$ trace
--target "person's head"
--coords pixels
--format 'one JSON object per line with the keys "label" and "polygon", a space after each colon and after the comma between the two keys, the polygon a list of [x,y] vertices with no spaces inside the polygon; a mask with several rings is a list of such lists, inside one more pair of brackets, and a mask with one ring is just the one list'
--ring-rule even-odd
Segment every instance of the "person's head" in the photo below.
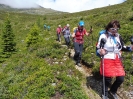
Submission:
{"label": "person's head", "polygon": [[120,28],[120,24],[119,21],[115,20],[112,20],[112,21],[108,23],[109,24],[105,27],[106,31],[107,31],[113,34],[117,33]]}
{"label": "person's head", "polygon": [[71,25],[68,24],[65,26],[69,27]]}
{"label": "person's head", "polygon": [[61,25],[58,25],[58,27],[61,27]]}
{"label": "person's head", "polygon": [[66,26],[66,29],[69,29],[70,25],[68,23]]}
{"label": "person's head", "polygon": [[84,25],[84,21],[80,21],[78,25],[79,30],[80,29],[83,29]]}

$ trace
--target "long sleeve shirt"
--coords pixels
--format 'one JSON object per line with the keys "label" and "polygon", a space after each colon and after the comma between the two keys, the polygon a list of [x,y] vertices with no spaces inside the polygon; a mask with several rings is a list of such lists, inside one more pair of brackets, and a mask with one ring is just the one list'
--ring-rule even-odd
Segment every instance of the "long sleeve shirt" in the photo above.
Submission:
{"label": "long sleeve shirt", "polygon": [[118,32],[116,36],[114,36],[107,34],[101,34],[98,41],[97,48],[100,49],[101,38],[102,39],[103,37],[106,41],[105,45],[104,43],[104,48],[102,49],[105,49],[107,53],[104,55],[104,58],[109,59],[115,59],[116,57],[116,55],[117,53],[120,58],[121,56],[121,51],[131,51],[131,48],[126,46],[124,46],[124,44],[119,34],[118,35]]}

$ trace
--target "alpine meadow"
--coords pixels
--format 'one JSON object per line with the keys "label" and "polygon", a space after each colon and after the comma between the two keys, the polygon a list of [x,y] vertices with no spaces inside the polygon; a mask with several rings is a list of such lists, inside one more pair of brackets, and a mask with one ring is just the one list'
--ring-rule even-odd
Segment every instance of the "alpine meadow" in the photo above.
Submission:
{"label": "alpine meadow", "polygon": [[[46,9],[41,7],[34,9],[17,9],[11,8],[5,5],[0,5],[0,99],[100,99],[100,91],[95,87],[97,86],[101,87],[102,78],[99,73],[100,59],[95,53],[96,45],[99,35],[99,31],[101,31],[108,22],[114,19],[119,20],[121,25],[121,29],[119,31],[124,41],[125,45],[131,45],[130,38],[133,34],[133,0],[128,0],[120,4],[99,8],[94,9],[80,12],[73,13],[69,13],[57,11],[50,9]],[[86,76],[82,72],[75,68],[75,64],[70,54],[71,54],[70,50],[65,46],[65,42],[63,36],[61,38],[61,43],[57,42],[56,29],[60,23],[62,27],[70,23],[71,33],[73,32],[73,28],[77,26],[78,22],[82,19],[85,23],[85,28],[89,31],[92,25],[93,31],[89,37],[86,36],[85,39],[83,52],[82,59],[82,63],[87,69],[91,74]],[[124,82],[120,88],[118,92],[120,99],[132,99],[133,95],[133,52],[126,53],[122,51],[122,56],[124,67],[126,74]],[[44,24],[51,27],[49,30],[44,28]],[[73,43],[71,37],[71,49],[73,49]],[[91,77],[96,80],[89,81]],[[101,83],[95,83],[100,81]]]}

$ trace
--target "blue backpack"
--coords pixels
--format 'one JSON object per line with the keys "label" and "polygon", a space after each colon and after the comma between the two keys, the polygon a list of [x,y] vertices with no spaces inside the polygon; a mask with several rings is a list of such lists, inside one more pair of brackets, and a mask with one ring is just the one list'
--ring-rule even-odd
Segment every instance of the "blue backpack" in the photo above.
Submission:
{"label": "blue backpack", "polygon": [[[99,32],[99,35],[98,40],[100,36],[100,35],[106,33],[106,30],[102,30]],[[101,55],[97,52],[98,48],[96,47],[96,56],[101,57]],[[97,46],[97,42],[98,43],[97,41],[96,46]]]}

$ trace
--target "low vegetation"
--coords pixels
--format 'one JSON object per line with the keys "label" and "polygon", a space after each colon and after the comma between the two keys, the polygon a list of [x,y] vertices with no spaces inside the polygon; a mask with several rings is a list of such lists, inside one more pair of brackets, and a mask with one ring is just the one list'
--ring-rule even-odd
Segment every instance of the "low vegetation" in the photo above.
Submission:
{"label": "low vegetation", "polygon": [[[74,62],[68,57],[69,51],[65,46],[63,48],[64,40],[62,36],[62,44],[59,44],[56,40],[56,28],[60,23],[63,27],[69,22],[72,32],[72,28],[76,26],[80,19],[83,19],[85,22],[85,27],[88,31],[92,25],[94,31],[89,37],[85,37],[84,51],[83,54],[82,59],[90,65],[93,71],[94,76],[99,76],[99,63],[100,59],[95,55],[95,47],[97,40],[98,32],[104,28],[104,27],[110,20],[115,19],[120,21],[121,25],[120,33],[122,36],[126,45],[130,45],[129,37],[133,34],[133,27],[132,29],[133,21],[133,0],[128,0],[121,4],[90,10],[77,13],[64,13],[57,15],[41,15],[21,13],[11,12],[4,10],[0,10],[0,71],[0,98],[3,99],[54,99],[58,97],[58,99],[88,99],[88,97],[82,88],[81,85],[84,80],[81,73],[77,70],[75,68]],[[8,57],[3,57],[2,52],[3,52],[2,47],[2,37],[4,29],[4,23],[7,17],[7,15],[11,23],[12,31],[14,35],[14,42],[16,43],[15,48],[15,53],[13,53]],[[128,86],[133,83],[133,64],[132,53],[123,53],[123,62],[127,73],[124,86],[125,90],[128,90]],[[45,24],[50,26],[50,31],[43,28],[44,23]],[[71,47],[73,47],[72,42],[71,43]]]}

